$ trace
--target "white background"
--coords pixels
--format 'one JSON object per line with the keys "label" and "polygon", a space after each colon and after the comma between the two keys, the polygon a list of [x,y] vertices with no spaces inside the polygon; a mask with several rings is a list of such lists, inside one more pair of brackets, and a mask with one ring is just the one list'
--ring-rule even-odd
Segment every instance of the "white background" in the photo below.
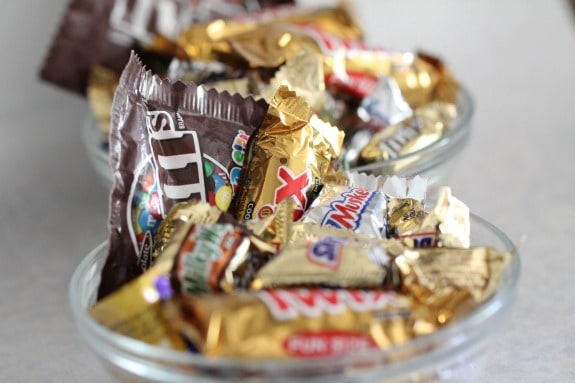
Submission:
{"label": "white background", "polygon": [[[353,2],[369,41],[404,50],[424,49],[443,57],[453,71],[469,88],[477,101],[471,143],[461,157],[450,181],[454,193],[477,213],[502,228],[514,241],[527,234],[527,241],[521,250],[522,275],[513,315],[494,340],[478,382],[575,382],[575,229],[575,168],[575,19],[567,1],[504,0],[496,1],[449,0],[357,1]],[[107,202],[108,194],[91,167],[79,131],[88,106],[83,99],[36,80],[38,70],[66,1],[4,0],[0,11],[0,297],[0,382],[102,382],[111,380],[76,332],[67,302],[67,284],[74,269],[86,253],[106,238]]]}

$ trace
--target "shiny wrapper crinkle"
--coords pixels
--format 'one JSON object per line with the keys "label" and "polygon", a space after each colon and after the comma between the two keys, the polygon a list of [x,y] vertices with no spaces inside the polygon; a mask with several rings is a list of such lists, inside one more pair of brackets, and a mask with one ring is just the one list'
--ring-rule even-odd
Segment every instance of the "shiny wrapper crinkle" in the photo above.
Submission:
{"label": "shiny wrapper crinkle", "polygon": [[432,331],[436,325],[434,315],[423,307],[415,305],[410,297],[394,292],[378,290],[328,289],[277,289],[251,293],[243,293],[232,295],[216,295],[178,296],[163,305],[165,316],[193,347],[204,355],[245,358],[313,358],[335,356],[370,350],[383,349],[406,342],[415,337]]}
{"label": "shiny wrapper crinkle", "polygon": [[292,198],[297,203],[294,212],[294,219],[299,218],[317,196],[323,187],[325,177],[333,170],[331,162],[339,156],[344,135],[336,128],[313,115],[308,104],[285,86],[281,86],[272,100],[266,116],[262,124],[248,144],[247,155],[247,162],[243,169],[239,189],[232,204],[232,211],[237,218],[242,220],[261,219],[271,214],[283,199]]}
{"label": "shiny wrapper crinkle", "polygon": [[314,222],[321,225],[360,233],[370,237],[385,237],[385,215],[386,207],[384,194],[379,191],[355,187],[328,184],[324,187],[324,191],[312,204],[312,205],[302,218],[302,222]]}

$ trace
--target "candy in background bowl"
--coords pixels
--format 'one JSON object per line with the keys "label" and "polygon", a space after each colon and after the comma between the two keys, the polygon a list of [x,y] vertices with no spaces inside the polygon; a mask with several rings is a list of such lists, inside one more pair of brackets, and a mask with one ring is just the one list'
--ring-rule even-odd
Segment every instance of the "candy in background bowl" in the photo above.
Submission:
{"label": "candy in background bowl", "polygon": [[[428,196],[433,197],[440,186],[448,184],[448,177],[459,156],[469,142],[471,132],[474,104],[471,94],[465,87],[461,87],[458,94],[457,103],[457,116],[451,127],[440,139],[421,149],[389,160],[381,161],[353,168],[352,170],[377,175],[388,175],[411,176],[420,175],[428,179]],[[109,164],[107,145],[103,143],[100,129],[93,115],[88,114],[83,125],[83,140],[88,152],[90,160],[99,177],[106,188],[111,189],[113,176]]]}
{"label": "candy in background bowl", "polygon": [[[160,348],[115,333],[97,323],[89,314],[88,309],[95,301],[101,273],[107,254],[107,243],[104,242],[88,254],[75,271],[69,285],[69,300],[78,329],[86,342],[100,358],[110,373],[123,382],[224,382],[284,382],[291,381],[322,382],[458,382],[475,381],[474,376],[481,368],[481,355],[489,344],[491,338],[501,326],[511,310],[520,273],[520,260],[516,253],[502,275],[499,286],[494,295],[463,318],[440,329],[431,334],[385,350],[372,351],[322,359],[261,360],[213,358]],[[471,246],[489,246],[501,251],[517,252],[514,245],[502,231],[480,217],[471,215]]]}

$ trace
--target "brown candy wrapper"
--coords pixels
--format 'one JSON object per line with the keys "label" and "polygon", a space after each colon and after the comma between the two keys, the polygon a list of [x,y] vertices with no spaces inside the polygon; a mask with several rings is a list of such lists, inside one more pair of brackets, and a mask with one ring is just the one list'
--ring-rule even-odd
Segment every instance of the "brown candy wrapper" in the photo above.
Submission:
{"label": "brown candy wrapper", "polygon": [[281,4],[293,4],[292,0],[258,0],[254,1],[220,0],[183,1],[175,0],[150,1],[142,0],[128,1],[124,0],[71,0],[65,10],[57,32],[50,47],[40,72],[40,78],[70,91],[84,95],[91,70],[96,66],[103,66],[117,74],[121,72],[129,58],[131,49],[151,50],[172,56],[182,55],[180,49],[174,42],[177,36],[186,28],[195,23],[220,18],[236,17],[243,13]]}
{"label": "brown candy wrapper", "polygon": [[331,161],[336,159],[340,152],[344,134],[336,128],[322,121],[311,113],[309,106],[293,92],[282,86],[278,90],[271,102],[268,112],[262,125],[250,141],[248,149],[248,161],[241,175],[240,188],[234,200],[232,213],[240,220],[261,219],[269,215],[275,210],[278,203],[287,198],[293,198],[297,204],[294,210],[294,219],[299,218],[318,194],[323,186],[323,178],[332,171]]}
{"label": "brown candy wrapper", "polygon": [[[410,298],[393,292],[378,290],[312,289],[286,290],[280,289],[248,294],[197,296],[179,296],[164,305],[164,314],[177,330],[203,354],[210,356],[249,358],[313,358],[343,355],[373,349],[384,349],[407,341],[434,329],[436,321],[432,314],[422,307],[415,306]],[[313,347],[319,344],[323,347]]]}
{"label": "brown candy wrapper", "polygon": [[150,266],[155,237],[160,223],[175,203],[189,199],[198,199],[227,210],[238,181],[249,137],[262,122],[267,109],[267,102],[200,88],[193,84],[172,83],[162,79],[145,70],[134,53],[121,77],[114,99],[110,145],[111,164],[115,176],[110,204],[110,250],[103,273],[99,296],[104,296],[138,275]]}

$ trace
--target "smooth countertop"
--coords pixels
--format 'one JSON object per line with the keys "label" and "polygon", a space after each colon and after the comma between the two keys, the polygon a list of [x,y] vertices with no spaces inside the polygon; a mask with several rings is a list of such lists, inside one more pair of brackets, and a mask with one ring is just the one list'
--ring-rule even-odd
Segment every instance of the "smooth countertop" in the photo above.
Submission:
{"label": "smooth countertop", "polygon": [[[509,0],[497,1],[448,0],[358,1],[353,2],[369,41],[404,50],[422,49],[440,55],[472,92],[476,105],[471,142],[457,163],[449,182],[455,195],[467,203],[472,211],[494,223],[516,241],[526,234],[527,240],[520,250],[523,269],[514,310],[508,322],[494,338],[478,382],[575,382],[575,260],[574,255],[575,123],[575,18],[566,0],[533,1]],[[85,100],[37,80],[37,72],[62,13],[66,1],[7,0],[0,15],[0,125],[0,217],[0,382],[106,382],[112,380],[75,330],[67,299],[67,286],[72,272],[84,256],[107,236],[108,194],[91,166],[81,139],[81,126],[88,107]]]}

